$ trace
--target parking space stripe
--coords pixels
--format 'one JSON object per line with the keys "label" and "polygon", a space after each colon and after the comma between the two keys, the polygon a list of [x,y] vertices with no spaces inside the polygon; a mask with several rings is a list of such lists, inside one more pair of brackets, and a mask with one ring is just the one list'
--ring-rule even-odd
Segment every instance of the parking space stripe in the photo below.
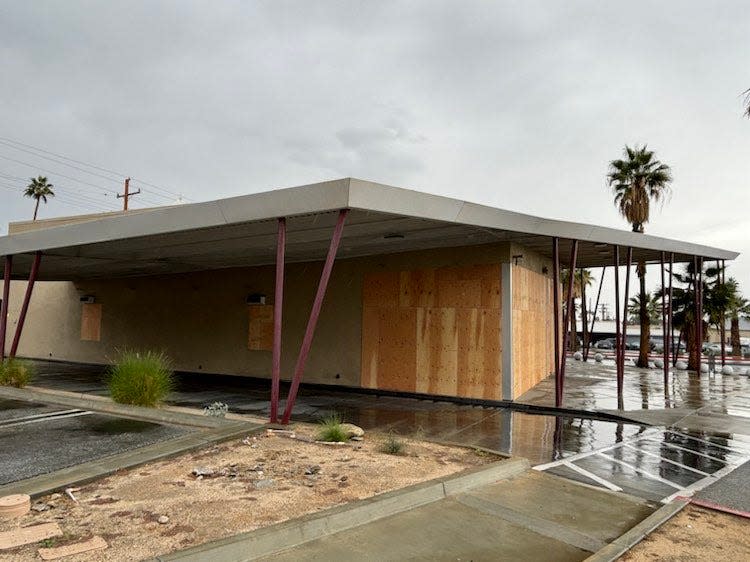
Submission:
{"label": "parking space stripe", "polygon": [[616,463],[629,468],[640,474],[641,474],[649,478],[663,483],[678,490],[684,490],[683,486],[668,480],[652,474],[645,470],[637,467],[629,463],[617,459],[598,451],[597,455]]}
{"label": "parking space stripe", "polygon": [[63,415],[73,413],[80,412],[83,410],[77,409],[72,409],[68,410],[62,410],[20,417],[0,421],[0,428],[8,425],[12,425],[18,422],[30,420],[43,419],[51,418]]}
{"label": "parking space stripe", "polygon": [[[666,429],[665,432],[680,436],[689,439],[709,445],[729,451],[738,454],[747,454],[747,451],[741,450],[734,448],[722,445],[686,434],[669,429]],[[729,439],[726,440],[729,441]]]}
{"label": "parking space stripe", "polygon": [[630,444],[625,444],[625,448],[626,447],[635,451],[642,454],[660,459],[660,460],[687,470],[700,474],[704,476],[710,476],[710,474],[697,469],[677,462],[654,453],[649,452],[634,446]]}
{"label": "parking space stripe", "polygon": [[677,449],[695,454],[695,455],[702,456],[721,463],[725,465],[727,464],[727,461],[704,453],[683,447],[674,444],[650,437],[651,436],[646,436],[641,438],[650,441],[655,442],[670,448]]}
{"label": "parking space stripe", "polygon": [[605,479],[578,466],[572,463],[565,462],[560,466],[564,466],[582,475],[591,480],[596,482],[605,487],[613,491],[617,492],[622,491],[622,488],[613,484]]}
{"label": "parking space stripe", "polygon": [[41,418],[23,421],[15,423],[8,424],[0,426],[0,430],[11,427],[13,427],[48,421],[52,421],[60,419],[76,417],[93,414],[93,412],[85,411],[79,411],[77,412],[71,413],[63,415],[48,417]]}

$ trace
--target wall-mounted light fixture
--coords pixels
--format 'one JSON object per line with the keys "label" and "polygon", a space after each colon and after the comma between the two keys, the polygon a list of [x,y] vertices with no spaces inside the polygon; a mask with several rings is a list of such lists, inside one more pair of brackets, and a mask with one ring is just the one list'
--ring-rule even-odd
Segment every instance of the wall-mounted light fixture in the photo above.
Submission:
{"label": "wall-mounted light fixture", "polygon": [[258,293],[253,293],[246,296],[246,304],[251,305],[266,305],[266,295]]}
{"label": "wall-mounted light fixture", "polygon": [[91,304],[95,303],[95,296],[91,295],[85,295],[80,298],[80,302],[84,304]]}
{"label": "wall-mounted light fixture", "polygon": [[516,254],[518,255],[513,255],[512,258],[514,265],[518,265],[519,263],[523,258],[523,254]]}

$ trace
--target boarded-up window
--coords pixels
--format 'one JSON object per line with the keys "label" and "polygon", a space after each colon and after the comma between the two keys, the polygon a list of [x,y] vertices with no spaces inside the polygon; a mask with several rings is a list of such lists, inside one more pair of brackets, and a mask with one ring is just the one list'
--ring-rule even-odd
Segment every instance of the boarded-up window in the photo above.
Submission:
{"label": "boarded-up window", "polygon": [[363,288],[362,367],[361,382],[363,387],[455,396],[501,399],[501,281],[499,264],[487,265],[401,271],[375,272],[365,276]]}
{"label": "boarded-up window", "polygon": [[253,350],[261,350],[268,351],[272,350],[273,342],[273,305],[249,305],[249,326],[248,349]]}
{"label": "boarded-up window", "polygon": [[82,305],[81,320],[81,341],[101,341],[101,335],[102,305],[97,303],[88,303]]}

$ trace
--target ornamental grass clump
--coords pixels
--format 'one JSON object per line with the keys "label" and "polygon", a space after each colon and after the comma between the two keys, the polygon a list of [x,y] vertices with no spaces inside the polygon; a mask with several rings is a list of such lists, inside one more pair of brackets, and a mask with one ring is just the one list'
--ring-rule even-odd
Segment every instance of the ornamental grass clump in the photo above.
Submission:
{"label": "ornamental grass clump", "polygon": [[10,386],[18,388],[22,388],[28,384],[33,376],[34,372],[32,365],[27,361],[14,358],[8,358],[0,363],[0,386]]}
{"label": "ornamental grass clump", "polygon": [[380,452],[387,454],[394,455],[400,455],[405,452],[406,444],[401,440],[393,433],[391,432],[381,444],[379,448]]}
{"label": "ornamental grass clump", "polygon": [[321,441],[330,442],[345,442],[349,440],[349,436],[342,425],[342,419],[339,414],[333,413],[322,419],[319,423],[318,439]]}
{"label": "ornamental grass clump", "polygon": [[169,360],[164,353],[154,351],[140,352],[126,351],[120,355],[114,365],[110,367],[108,384],[111,397],[113,401],[124,404],[153,407],[159,404],[174,387],[174,377]]}

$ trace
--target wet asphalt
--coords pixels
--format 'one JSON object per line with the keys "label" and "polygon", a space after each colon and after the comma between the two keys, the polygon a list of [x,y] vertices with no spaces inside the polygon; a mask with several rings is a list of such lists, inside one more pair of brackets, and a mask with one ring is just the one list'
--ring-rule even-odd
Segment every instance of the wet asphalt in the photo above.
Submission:
{"label": "wet asphalt", "polygon": [[180,436],[192,430],[185,428],[127,419],[84,411],[13,400],[0,399],[0,485],[6,484],[73,466]]}

